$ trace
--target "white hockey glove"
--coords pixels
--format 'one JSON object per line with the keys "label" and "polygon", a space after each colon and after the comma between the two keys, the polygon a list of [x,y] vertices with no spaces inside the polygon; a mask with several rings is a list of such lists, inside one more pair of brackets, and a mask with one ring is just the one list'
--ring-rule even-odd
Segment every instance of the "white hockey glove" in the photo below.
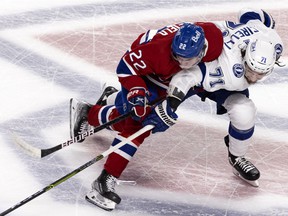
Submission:
{"label": "white hockey glove", "polygon": [[143,123],[142,121],[143,126],[150,125],[152,125],[151,124],[155,126],[152,130],[152,133],[160,132],[164,132],[165,131],[170,127],[175,124],[178,117],[176,113],[172,111],[171,106],[170,108],[169,102],[166,101],[168,100],[164,100],[164,101],[157,105],[151,112],[144,120]]}

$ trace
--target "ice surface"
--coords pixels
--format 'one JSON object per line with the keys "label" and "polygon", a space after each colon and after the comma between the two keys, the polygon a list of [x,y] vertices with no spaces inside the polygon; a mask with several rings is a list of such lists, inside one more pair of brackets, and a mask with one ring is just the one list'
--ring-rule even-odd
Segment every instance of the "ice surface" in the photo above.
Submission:
{"label": "ice surface", "polygon": [[[101,85],[106,81],[117,83],[114,72],[120,57],[139,33],[151,28],[158,28],[168,24],[181,21],[236,20],[237,12],[241,7],[259,6],[260,2],[254,3],[248,0],[234,1],[221,0],[177,1],[164,0],[158,1],[57,0],[1,0],[0,5],[0,84],[1,88],[0,125],[0,167],[1,171],[0,186],[0,212],[5,210],[64,176],[90,160],[108,148],[114,136],[113,132],[102,131],[80,144],[74,144],[42,159],[33,158],[23,152],[13,141],[9,131],[13,131],[35,147],[48,148],[66,141],[69,137],[69,98],[75,97],[94,103],[100,94]],[[287,157],[288,149],[287,92],[288,68],[275,68],[275,72],[264,83],[251,87],[251,96],[258,108],[257,124],[254,138],[247,155],[261,171],[260,188],[253,188],[235,177],[227,160],[227,151],[222,139],[226,135],[228,123],[227,117],[216,116],[213,102],[202,103],[198,98],[187,100],[179,111],[179,122],[166,133],[154,135],[148,138],[138,151],[121,178],[136,181],[137,186],[119,186],[117,190],[122,198],[122,203],[112,212],[106,212],[85,201],[84,197],[90,188],[90,184],[100,173],[104,160],[90,167],[11,213],[16,216],[52,215],[95,216],[113,215],[134,216],[166,215],[170,216],[255,215],[288,215],[288,161]],[[261,7],[271,13],[276,21],[278,31],[287,47],[287,27],[288,1],[278,1],[266,0],[261,2]],[[287,49],[282,58],[287,61]]]}

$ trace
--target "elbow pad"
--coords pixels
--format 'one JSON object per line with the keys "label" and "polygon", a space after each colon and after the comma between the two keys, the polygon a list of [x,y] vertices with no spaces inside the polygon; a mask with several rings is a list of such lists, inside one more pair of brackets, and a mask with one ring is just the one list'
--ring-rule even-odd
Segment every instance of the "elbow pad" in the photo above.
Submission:
{"label": "elbow pad", "polygon": [[170,106],[174,112],[175,110],[176,112],[176,110],[183,100],[185,96],[185,93],[183,92],[178,88],[174,86],[169,86],[168,92],[168,96],[167,96]]}

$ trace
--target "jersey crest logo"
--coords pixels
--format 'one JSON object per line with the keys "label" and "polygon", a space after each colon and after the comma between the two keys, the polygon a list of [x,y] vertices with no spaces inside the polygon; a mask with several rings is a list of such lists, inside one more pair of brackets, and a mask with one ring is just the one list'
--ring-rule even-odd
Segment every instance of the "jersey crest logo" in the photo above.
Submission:
{"label": "jersey crest logo", "polygon": [[241,78],[244,74],[244,66],[241,64],[234,64],[233,67],[233,71],[234,75],[238,78]]}

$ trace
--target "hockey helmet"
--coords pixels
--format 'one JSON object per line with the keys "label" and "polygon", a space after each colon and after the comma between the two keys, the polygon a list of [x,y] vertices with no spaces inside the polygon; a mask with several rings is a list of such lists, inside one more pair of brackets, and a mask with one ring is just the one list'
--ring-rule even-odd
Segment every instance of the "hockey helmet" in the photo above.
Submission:
{"label": "hockey helmet", "polygon": [[272,72],[276,59],[276,54],[274,46],[271,42],[266,41],[262,40],[256,40],[254,41],[250,41],[248,45],[247,46],[244,58],[244,63],[246,63],[249,68],[255,72],[261,74],[266,74],[270,72]]}
{"label": "hockey helmet", "polygon": [[186,58],[198,57],[204,54],[203,51],[204,46],[205,42],[205,35],[203,29],[199,26],[195,25],[191,23],[183,23],[183,24],[175,35],[173,39],[172,46],[172,51],[174,55]]}

